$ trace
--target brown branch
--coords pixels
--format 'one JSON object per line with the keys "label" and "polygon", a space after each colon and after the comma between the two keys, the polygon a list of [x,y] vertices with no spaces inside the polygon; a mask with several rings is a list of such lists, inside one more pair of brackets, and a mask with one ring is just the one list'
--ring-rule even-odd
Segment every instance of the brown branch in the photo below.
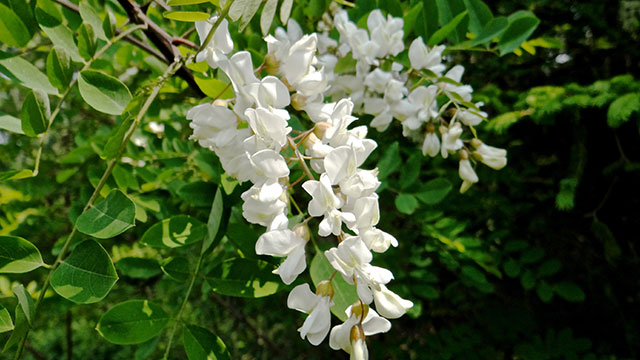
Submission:
{"label": "brown branch", "polygon": [[[133,3],[129,0],[118,0],[127,13],[131,23],[142,24],[147,24],[148,28],[145,33],[149,39],[158,49],[158,51],[148,44],[130,35],[126,36],[125,40],[147,52],[153,56],[167,64],[171,64],[180,54],[176,46],[172,44],[173,38],[144,14],[138,4]],[[196,83],[191,72],[183,66],[176,74],[186,81],[193,90],[200,96],[204,97],[205,95]],[[79,7],[68,0],[53,0],[72,11],[79,13]]]}
{"label": "brown branch", "polygon": [[[175,59],[181,56],[179,50],[173,43],[173,37],[155,23],[149,19],[141,9],[139,5],[131,0],[117,0],[124,9],[128,15],[130,21],[137,24],[147,24],[147,28],[144,32],[153,45],[161,52],[167,65],[173,63]],[[194,91],[203,98],[205,95],[196,83],[191,72],[186,67],[181,67],[176,74],[185,80]]]}

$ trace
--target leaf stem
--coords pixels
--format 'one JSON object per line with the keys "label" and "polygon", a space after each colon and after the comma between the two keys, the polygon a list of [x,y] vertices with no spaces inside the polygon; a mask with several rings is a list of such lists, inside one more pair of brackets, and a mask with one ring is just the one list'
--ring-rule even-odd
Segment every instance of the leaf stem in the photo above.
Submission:
{"label": "leaf stem", "polygon": [[[183,59],[179,59],[171,64],[154,87],[151,93],[138,113],[134,122],[133,122],[120,146],[118,153],[109,163],[107,168],[103,174],[93,193],[84,208],[83,212],[90,208],[95,202],[117,163],[122,155],[134,131],[158,94],[165,81],[179,69],[183,64]],[[49,272],[38,297],[34,305],[34,321],[39,306],[42,302],[44,298],[54,271],[55,271],[66,256],[69,250],[70,245],[77,234],[77,227],[75,223],[72,229],[54,263],[50,268]],[[21,358],[25,343],[30,330],[28,328],[18,347],[15,358],[17,360]]]}

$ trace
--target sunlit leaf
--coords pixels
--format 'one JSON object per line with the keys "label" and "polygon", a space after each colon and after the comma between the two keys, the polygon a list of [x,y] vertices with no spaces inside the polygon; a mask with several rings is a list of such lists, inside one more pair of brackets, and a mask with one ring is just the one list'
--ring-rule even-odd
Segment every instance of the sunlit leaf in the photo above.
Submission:
{"label": "sunlit leaf", "polygon": [[29,272],[45,264],[44,263],[38,248],[30,242],[20,237],[10,236],[0,236],[0,273],[22,273]]}
{"label": "sunlit leaf", "polygon": [[113,237],[121,233],[134,226],[135,212],[135,205],[125,194],[118,190],[112,190],[109,194],[103,201],[92,207],[78,217],[76,224],[80,232],[98,238],[104,239]]}
{"label": "sunlit leaf", "polygon": [[84,100],[93,108],[101,112],[113,115],[120,115],[126,107],[132,97],[127,87],[117,79],[100,71],[94,70],[85,70],[79,76],[78,81],[80,93]]}
{"label": "sunlit leaf", "polygon": [[285,288],[279,277],[271,272],[276,268],[263,260],[239,258],[233,258],[225,261],[214,268],[206,277],[208,283],[214,292],[224,295],[253,298],[257,298],[271,295]]}
{"label": "sunlit leaf", "polygon": [[100,335],[108,341],[115,344],[124,345],[143,343],[159,334],[169,321],[169,316],[160,306],[146,300],[129,300],[116,305],[103,314],[96,328]]}
{"label": "sunlit leaf", "polygon": [[203,240],[207,233],[207,228],[205,224],[199,220],[186,215],[177,215],[155,224],[148,229],[141,238],[141,242],[152,248],[174,248],[192,244]]}
{"label": "sunlit leaf", "polygon": [[118,279],[114,266],[107,252],[99,243],[94,240],[87,240],[77,245],[69,256],[64,260],[54,272],[51,279],[51,286],[58,294],[67,299],[76,303],[83,304],[94,303],[104,299]]}
{"label": "sunlit leaf", "polygon": [[183,341],[185,350],[189,360],[230,360],[231,356],[228,351],[223,341],[217,336],[212,333],[207,329],[198,326],[188,325],[183,329]]}

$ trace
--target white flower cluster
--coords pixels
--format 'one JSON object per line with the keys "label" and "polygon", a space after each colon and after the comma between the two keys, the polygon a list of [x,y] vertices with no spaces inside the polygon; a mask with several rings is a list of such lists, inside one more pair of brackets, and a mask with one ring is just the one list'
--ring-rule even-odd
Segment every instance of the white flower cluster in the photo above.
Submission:
{"label": "white flower cluster", "polygon": [[[469,157],[498,170],[507,164],[506,151],[485,145],[477,137],[473,128],[486,119],[487,113],[480,110],[482,103],[471,103],[473,87],[460,83],[464,70],[463,66],[455,65],[445,73],[446,67],[442,62],[445,45],[428,48],[420,37],[412,41],[408,51],[411,68],[405,69],[397,60],[397,56],[404,50],[403,35],[403,20],[389,15],[386,19],[379,9],[372,11],[367,19],[367,30],[358,27],[350,21],[345,10],[332,8],[333,24],[341,36],[338,43],[324,35],[326,46],[320,52],[319,58],[325,66],[329,88],[326,94],[333,99],[351,98],[354,104],[354,113],[358,115],[373,115],[370,125],[380,131],[386,131],[395,118],[401,123],[404,136],[422,144],[422,154],[434,157],[439,154],[444,158],[457,153],[459,162],[459,175],[463,181],[460,191],[464,192],[478,179]],[[317,112],[323,108],[307,100],[304,108],[313,121],[323,121],[323,116]],[[349,57],[356,61],[355,68],[347,73],[342,69],[340,75],[334,73],[337,64]],[[471,130],[473,140],[462,140],[464,130]],[[323,19],[332,19],[326,13]]]}
{"label": "white flower cluster", "polygon": [[[399,243],[393,236],[377,228],[379,215],[377,169],[367,170],[360,168],[377,145],[375,141],[368,139],[366,125],[352,128],[354,101],[346,97],[330,103],[323,102],[329,88],[328,63],[317,55],[336,43],[323,34],[304,35],[294,20],[289,22],[288,32],[279,28],[274,35],[266,38],[269,50],[265,67],[270,74],[261,79],[256,76],[250,54],[243,50],[230,55],[233,44],[229,35],[227,21],[223,20],[197,58],[224,72],[232,84],[236,99],[202,104],[194,107],[186,114],[194,131],[192,138],[217,154],[226,173],[241,181],[251,181],[252,187],[242,194],[244,216],[247,221],[266,227],[266,232],[256,241],[255,253],[286,258],[275,271],[285,284],[291,284],[306,268],[305,246],[312,235],[308,223],[315,217],[319,217],[318,236],[336,238],[339,244],[323,253],[336,271],[330,278],[318,284],[314,294],[308,284],[296,286],[289,295],[287,306],[309,314],[298,332],[313,345],[321,343],[330,332],[329,346],[349,352],[352,359],[368,359],[365,337],[390,330],[391,325],[388,320],[402,316],[413,304],[392,292],[386,286],[394,277],[389,270],[371,265],[372,252],[383,252]],[[331,282],[337,273],[356,287],[359,300],[346,310],[347,320],[331,329],[331,309],[334,290]],[[298,181],[290,182],[290,165],[302,168],[307,179],[301,186],[311,198],[307,208],[309,218],[291,228],[287,217],[289,200]],[[360,49],[372,58],[400,52],[401,33],[387,38],[387,32],[398,33],[398,21],[374,18],[381,30],[375,36],[375,42],[386,45]],[[315,123],[312,128],[292,138],[288,105],[299,110],[304,110]],[[201,39],[205,39],[215,17],[207,23],[197,23],[196,28]],[[368,308],[374,302],[376,311]]]}

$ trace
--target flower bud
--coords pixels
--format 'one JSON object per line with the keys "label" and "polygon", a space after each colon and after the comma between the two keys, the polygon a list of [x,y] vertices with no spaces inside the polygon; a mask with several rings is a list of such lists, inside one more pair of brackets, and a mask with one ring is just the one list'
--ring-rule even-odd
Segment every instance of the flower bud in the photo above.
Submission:
{"label": "flower bud", "polygon": [[364,319],[368,315],[369,309],[369,305],[365,304],[360,301],[355,301],[357,302],[353,303],[351,308],[352,314],[356,316],[356,318],[360,319]]}
{"label": "flower bud", "polygon": [[332,126],[330,123],[326,122],[322,121],[324,122],[317,122],[314,128],[314,132],[320,140],[321,139],[323,138],[326,131],[328,129]]}
{"label": "flower bud", "polygon": [[335,292],[330,280],[324,280],[319,283],[318,284],[316,288],[316,294],[320,296],[328,296],[331,300],[333,297]]}
{"label": "flower bud", "polygon": [[435,125],[433,123],[429,122],[426,126],[426,132],[429,133],[435,133]]}
{"label": "flower bud", "polygon": [[292,105],[294,109],[299,111],[303,110],[306,105],[307,97],[301,94],[297,93],[291,96],[291,105]]}
{"label": "flower bud", "polygon": [[279,71],[280,63],[277,59],[274,53],[269,53],[265,58],[265,66],[264,68],[267,73],[271,75],[277,75]]}
{"label": "flower bud", "polygon": [[213,106],[218,106],[227,107],[228,105],[228,100],[224,99],[217,99],[213,101]]}
{"label": "flower bud", "polygon": [[306,149],[310,149],[312,148],[314,144],[321,142],[319,138],[313,133],[309,133],[303,140],[303,145]]}
{"label": "flower bud", "polygon": [[482,145],[483,143],[482,141],[476,138],[475,138],[471,140],[471,145],[476,149]]}
{"label": "flower bud", "polygon": [[306,241],[310,241],[310,230],[307,224],[305,223],[299,223],[294,226],[292,230],[298,236]]}
{"label": "flower bud", "polygon": [[469,159],[469,155],[467,151],[463,149],[458,152],[458,156],[459,160],[467,160]]}

